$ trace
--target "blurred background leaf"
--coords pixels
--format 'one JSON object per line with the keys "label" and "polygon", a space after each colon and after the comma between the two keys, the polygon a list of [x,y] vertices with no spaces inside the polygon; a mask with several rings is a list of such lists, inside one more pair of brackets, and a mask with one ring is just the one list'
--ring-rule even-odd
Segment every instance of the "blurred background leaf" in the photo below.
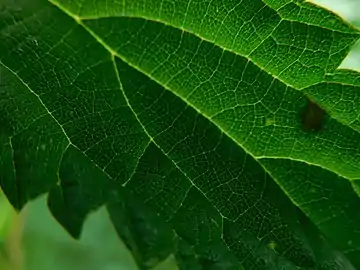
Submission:
{"label": "blurred background leaf", "polygon": [[[336,13],[354,25],[360,28],[360,0],[310,0],[310,1],[328,9]],[[360,71],[360,40],[354,46],[349,55],[345,58],[343,62],[339,67],[344,68],[352,69]]]}
{"label": "blurred background leaf", "polygon": [[15,212],[10,204],[0,189],[0,270],[20,270],[22,266],[22,254],[21,229],[21,224],[19,216]]}
{"label": "blurred background leaf", "polygon": [[[1,193],[0,198],[0,233],[1,245],[0,270],[61,270],[65,269],[70,270],[80,269],[95,270],[139,270],[131,254],[117,235],[105,207],[102,207],[87,217],[80,240],[73,239],[58,223],[51,215],[48,209],[45,195],[28,204],[19,215],[16,215],[5,196]],[[170,257],[158,264],[153,270],[168,270],[177,269],[174,258]],[[16,242],[22,245],[20,252],[24,259],[15,256],[18,251],[16,251]]]}
{"label": "blurred background leaf", "polygon": [[46,197],[42,197],[37,200],[29,204],[23,211],[27,215],[26,224],[24,228],[23,244],[26,252],[26,265],[23,270],[48,269],[56,270],[65,269],[71,270],[75,269],[104,270],[122,269],[137,270],[136,266],[131,256],[123,244],[117,236],[110,222],[105,208],[101,208],[89,216],[84,226],[83,234],[78,242],[72,238],[57,222],[51,215],[47,207],[46,201]]}

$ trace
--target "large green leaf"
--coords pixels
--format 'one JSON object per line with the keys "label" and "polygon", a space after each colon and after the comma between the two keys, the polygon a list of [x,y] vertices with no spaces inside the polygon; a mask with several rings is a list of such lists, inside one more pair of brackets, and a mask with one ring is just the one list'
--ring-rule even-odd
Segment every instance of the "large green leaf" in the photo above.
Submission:
{"label": "large green leaf", "polygon": [[95,0],[0,0],[0,184],[12,204],[20,210],[27,201],[49,191],[48,204],[55,218],[74,236],[79,236],[86,214],[106,203],[109,213],[119,235],[126,242],[140,268],[154,268],[167,258],[175,257],[180,269],[347,269],[360,268],[360,217],[357,213],[360,203],[359,193],[360,165],[360,76],[357,72],[336,69],[360,36],[360,32],[330,12],[300,0],[238,0],[139,0],[135,1]]}

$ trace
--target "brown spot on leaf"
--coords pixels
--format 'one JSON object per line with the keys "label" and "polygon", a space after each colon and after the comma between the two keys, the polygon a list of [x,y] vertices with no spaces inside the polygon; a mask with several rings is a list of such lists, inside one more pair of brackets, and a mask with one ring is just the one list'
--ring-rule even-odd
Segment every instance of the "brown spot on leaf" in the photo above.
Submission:
{"label": "brown spot on leaf", "polygon": [[309,100],[307,105],[301,113],[301,117],[303,129],[306,131],[318,131],[322,129],[324,120],[325,112],[324,110],[315,103],[310,100]]}

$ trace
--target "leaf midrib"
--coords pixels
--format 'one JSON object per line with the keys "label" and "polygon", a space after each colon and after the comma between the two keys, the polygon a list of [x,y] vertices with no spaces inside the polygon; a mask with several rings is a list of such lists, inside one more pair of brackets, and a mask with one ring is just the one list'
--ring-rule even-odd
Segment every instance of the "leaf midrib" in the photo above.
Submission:
{"label": "leaf midrib", "polygon": [[[112,55],[112,60],[114,67],[114,68],[118,83],[127,105],[146,135],[147,135],[149,139],[172,163],[184,176],[188,179],[192,186],[194,186],[208,201],[211,205],[211,202],[204,192],[192,181],[190,177],[187,176],[186,172],[183,171],[177,164],[174,160],[170,158],[166,152],[160,147],[154,139],[148,132],[147,130],[138,117],[138,116],[132,107],[126,94],[122,86],[121,80],[119,74],[116,63],[115,58],[118,55]],[[218,209],[214,206],[214,207],[222,218],[225,218]],[[128,181],[132,181],[130,177]],[[142,157],[139,157],[139,161],[140,159]],[[85,27],[86,30],[86,26],[82,26]]]}
{"label": "leaf midrib", "polygon": [[[245,152],[257,161],[264,170],[266,172],[270,175],[272,174],[264,167],[259,159],[269,158],[280,159],[290,159],[296,161],[305,163],[311,165],[316,166],[331,172],[341,177],[349,180],[348,177],[341,174],[319,164],[311,163],[306,160],[301,159],[297,159],[286,156],[273,157],[269,156],[263,157],[265,156],[258,157],[256,156],[244,146],[240,143],[226,131],[209,117],[201,112],[199,109],[181,96],[164,85],[151,75],[146,73],[139,67],[130,62],[124,57],[112,48],[101,38],[91,29],[83,23],[81,18],[73,14],[59,3],[55,0],[47,0],[62,11],[70,17],[86,31],[100,44],[114,57],[114,55],[130,66],[143,74],[146,74],[147,77],[163,87],[165,89],[169,91],[180,99],[199,114],[206,118],[210,122],[215,125],[218,129],[228,137],[237,145],[242,148]],[[136,114],[127,100],[129,107],[140,124],[143,128],[144,132],[148,133],[141,123]],[[272,176],[273,179],[277,182],[279,186],[283,189],[277,180]],[[276,79],[278,79],[277,77],[269,73],[268,73]],[[151,140],[154,141],[150,134],[149,135]],[[166,153],[157,145],[162,152]],[[124,92],[123,93],[124,97],[127,98]],[[265,72],[267,70],[262,70]],[[171,158],[169,159],[173,162]],[[287,191],[283,190],[285,193]],[[356,130],[359,133],[360,131]],[[286,83],[283,84],[287,85]]]}
{"label": "leaf midrib", "polygon": [[[175,25],[167,21],[159,19],[152,18],[145,16],[141,15],[137,16],[131,16],[127,15],[123,16],[107,16],[81,17],[73,13],[56,0],[47,0],[51,3],[56,6],[65,13],[76,21],[76,22],[84,27],[84,24],[79,22],[90,20],[96,20],[106,18],[136,18],[163,24],[164,26],[168,26],[183,31],[196,37],[203,41],[213,44],[219,48],[223,50],[231,53],[237,56],[244,57],[246,58],[258,67],[262,71],[270,75],[281,82],[285,85],[299,91],[312,86],[319,83],[326,82],[326,80],[320,81],[315,82],[301,87],[297,87],[285,81],[279,77],[275,74],[273,74],[260,64],[251,59],[251,55],[257,48],[263,44],[267,38],[271,36],[274,31],[275,31],[282,21],[295,22],[299,23],[299,21],[286,19],[283,19],[281,15],[278,11],[271,8],[273,10],[278,14],[281,19],[271,32],[253,49],[247,54],[242,54],[218,43],[216,43],[216,40],[211,40],[204,37],[198,33],[189,29]],[[350,35],[355,33],[341,31],[336,29],[332,29],[322,26],[316,24],[301,22],[303,24],[320,28],[326,30],[339,33]],[[349,24],[349,27],[358,33],[358,37],[360,38],[360,30]],[[114,50],[106,44],[109,51],[111,52]],[[324,73],[324,80],[327,74],[329,73]],[[349,47],[348,52],[349,53],[351,49]],[[289,67],[286,67],[282,72]]]}
{"label": "leaf midrib", "polygon": [[[70,17],[86,31],[100,44],[109,52],[114,63],[115,73],[118,78],[120,87],[129,108],[148,137],[169,159],[190,182],[197,189],[208,199],[206,195],[200,190],[186,174],[163,150],[155,141],[154,139],[147,131],[140,121],[136,113],[131,106],[121,85],[119,75],[116,68],[115,57],[117,57],[135,69],[144,74],[152,80],[166,89],[175,95],[214,125],[237,145],[243,149],[246,153],[256,160],[267,174],[271,176],[274,180],[295,205],[298,206],[274,176],[262,164],[261,159],[290,159],[298,162],[302,162],[311,165],[316,166],[329,171],[343,178],[348,179],[348,177],[342,175],[318,164],[312,164],[305,160],[286,157],[271,157],[265,156],[257,157],[251,153],[248,149],[233,138],[229,133],[224,130],[209,117],[202,113],[197,107],[190,103],[181,96],[162,85],[163,84],[150,75],[145,73],[142,69],[129,62],[125,58],[115,51],[107,44],[95,33],[90,28],[83,24],[81,19],[67,10],[54,0],[47,0],[57,7]],[[96,162],[89,158],[87,154],[82,151],[75,145],[71,141],[63,127],[47,108],[39,96],[20,78],[18,74],[5,65],[0,61],[1,64],[17,77],[22,84],[33,94],[37,97],[43,107],[55,122],[61,129],[69,143],[66,149],[71,145],[78,149],[94,163],[101,171],[105,173],[107,177],[111,178],[107,173],[98,166]],[[217,210],[223,218],[226,218],[221,213]],[[277,77],[272,75],[273,77]],[[146,146],[144,150],[145,152]]]}
{"label": "leaf midrib", "polygon": [[[284,193],[290,200],[292,204],[300,209],[303,209],[301,207],[283,187],[279,181],[262,163],[260,159],[256,157],[247,149],[238,142],[229,134],[210,118],[204,114],[197,108],[182,97],[176,93],[164,86],[154,78],[150,75],[147,74],[140,68],[128,62],[126,58],[122,57],[119,53],[115,51],[94,32],[82,22],[79,18],[70,16],[72,15],[65,10],[64,11],[79,24],[98,42],[111,54],[113,60],[115,72],[119,83],[119,86],[123,94],[127,104],[129,108],[132,112],[134,116],[150,140],[172,163],[184,176],[191,184],[195,188],[201,193],[204,197],[214,208],[222,218],[230,219],[222,215],[219,209],[211,203],[211,201],[202,191],[187,175],[176,163],[156,142],[152,136],[148,132],[141,122],[136,113],[132,107],[127,97],[121,84],[120,78],[116,66],[115,57],[117,57],[126,63],[130,66],[142,73],[147,75],[150,79],[162,86],[173,94],[179,98],[198,113],[204,117],[210,122],[216,126],[219,130],[231,139],[234,143],[240,147],[249,155],[257,161],[262,168],[277,184]],[[341,177],[347,179],[347,177],[343,176],[338,173],[317,164],[311,164],[307,161],[303,160],[297,160],[293,158],[285,157],[283,159],[289,159],[320,167],[331,172],[336,174]],[[260,157],[263,158],[272,158],[270,157]],[[61,9],[63,7],[57,6]],[[132,179],[130,178],[126,183]],[[275,157],[278,158],[283,158],[281,157]]]}
{"label": "leaf midrib", "polygon": [[[105,18],[138,18],[155,22],[177,29],[179,29],[198,38],[203,41],[213,44],[224,51],[231,53],[237,56],[243,57],[250,61],[255,65],[263,72],[271,76],[285,85],[285,86],[301,92],[304,96],[310,100],[312,100],[311,95],[302,90],[324,83],[330,83],[326,80],[326,76],[332,74],[337,71],[335,70],[329,73],[325,73],[322,81],[318,81],[301,87],[296,87],[280,78],[278,75],[273,74],[258,63],[251,59],[251,55],[267,38],[271,36],[273,32],[277,29],[282,20],[292,22],[299,22],[295,20],[282,19],[266,37],[247,55],[235,51],[230,48],[225,47],[213,40],[208,39],[195,32],[185,28],[179,27],[161,19],[155,19],[144,16],[119,16],[85,17],[80,17],[74,14],[55,0],[47,0],[57,7],[83,27],[88,32],[113,55],[115,55],[125,62],[150,78],[159,84],[166,88],[163,84],[155,79],[138,67],[130,63],[114,50],[88,27],[84,24],[82,22],[86,20],[95,20]],[[341,124],[346,126],[360,134],[360,130],[348,124],[347,122],[343,123],[342,119],[332,117],[328,109],[321,106],[324,111],[333,119]],[[301,22],[301,23],[317,27],[334,32],[347,34],[349,35],[353,33],[344,31],[336,30],[314,24]],[[308,163],[312,165],[321,167],[333,172],[342,177],[349,179],[349,178],[331,170],[319,164],[311,163],[305,160],[299,159],[293,159]],[[348,24],[349,27],[358,32],[358,35],[360,39],[360,29],[355,28],[352,24]],[[280,73],[285,72],[288,67],[285,67]],[[347,53],[351,52],[351,46],[349,46]],[[180,98],[185,102],[188,103],[184,98]],[[270,7],[273,10],[278,13],[278,11]],[[284,159],[288,157],[280,157]],[[281,18],[281,14],[278,14]],[[353,87],[357,86],[351,85]]]}
{"label": "leaf midrib", "polygon": [[[108,45],[80,20],[76,16],[74,17],[60,6],[55,4],[57,6],[72,18],[81,26],[98,42],[110,53],[119,85],[119,87],[125,99],[127,105],[149,139],[172,163],[184,176],[191,184],[195,188],[199,191],[214,208],[223,219],[230,219],[224,216],[216,206],[212,204],[209,198],[177,164],[156,142],[152,136],[148,132],[138,117],[138,116],[132,107],[126,95],[121,83],[115,60],[115,56],[140,72],[145,74],[140,68],[135,66],[130,63],[115,51]],[[102,168],[83,151],[76,146],[71,140],[67,134],[64,128],[43,102],[40,96],[34,91],[31,88],[17,73],[0,61],[0,64],[15,76],[28,90],[32,94],[36,97],[46,112],[53,120],[60,129],[68,142],[59,161],[59,169],[64,154],[71,145],[78,150],[85,156],[101,171],[110,179],[113,178],[105,172]],[[199,114],[203,116],[217,127],[221,132],[227,136],[246,152],[250,156],[257,160],[247,149],[240,144],[219,126],[208,117],[201,112],[201,111],[178,95],[174,93],[165,87],[164,88],[174,94]],[[130,181],[133,174],[136,170],[138,162],[129,178],[124,184],[125,185]],[[262,164],[258,161],[265,172],[271,175]],[[143,153],[139,156],[138,161],[140,160],[149,144],[144,149]],[[161,85],[157,80],[149,76],[150,79]],[[15,173],[16,175],[16,170],[14,167]],[[50,2],[54,4],[53,2],[49,0]]]}
{"label": "leaf midrib", "polygon": [[[191,179],[168,155],[155,141],[153,137],[149,134],[139,119],[136,113],[131,106],[127,97],[122,87],[118,71],[116,66],[115,57],[122,58],[105,43],[101,39],[79,20],[75,17],[69,16],[72,18],[80,25],[108,51],[111,55],[112,60],[119,85],[128,107],[131,111],[139,124],[142,128],[144,132],[148,137],[150,141],[156,145],[159,149],[173,164],[189,181],[193,187],[194,187],[206,198],[210,205],[213,205],[208,197]],[[32,94],[36,97],[47,113],[43,115],[49,115],[60,129],[68,142],[64,150],[59,162],[59,169],[64,154],[70,146],[74,147],[78,150],[85,156],[101,171],[110,179],[113,178],[105,172],[102,168],[83,151],[76,146],[71,140],[67,134],[64,128],[43,102],[40,96],[34,91],[31,88],[17,73],[0,61],[0,64],[15,76],[28,90]],[[139,156],[138,161],[132,173],[127,181],[122,185],[124,186],[130,181],[137,168],[139,161],[146,150],[150,143],[144,148],[143,153]],[[223,216],[219,210],[214,206],[219,215],[223,218],[227,219],[227,217]],[[14,166],[14,172],[16,178],[16,170]],[[67,12],[64,13],[68,14]]]}

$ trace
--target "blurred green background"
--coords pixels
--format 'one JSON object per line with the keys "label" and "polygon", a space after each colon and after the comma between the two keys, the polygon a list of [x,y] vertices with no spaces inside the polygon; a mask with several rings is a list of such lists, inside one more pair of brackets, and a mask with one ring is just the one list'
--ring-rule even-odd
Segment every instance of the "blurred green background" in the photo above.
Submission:
{"label": "blurred green background", "polygon": [[[45,195],[27,205],[19,215],[15,213],[0,189],[0,270],[61,270],[65,269],[70,270],[80,269],[95,270],[138,270],[130,253],[116,234],[115,230],[111,224],[106,210],[102,208],[90,215],[85,223],[82,235],[79,241],[74,240],[54,219],[47,208]],[[312,1],[335,12],[360,28],[360,0],[314,0]],[[352,68],[360,71],[360,42],[358,42],[340,67]],[[158,266],[153,270],[170,269],[178,269],[170,258]]]}
{"label": "blurred green background", "polygon": [[117,236],[115,231],[110,222],[106,210],[102,208],[91,214],[86,221],[80,241],[73,240],[70,236],[54,219],[47,208],[45,195],[28,204],[19,215],[15,214],[4,195],[0,195],[0,270],[54,270],[61,269],[74,270],[72,269],[106,270],[137,269],[131,256]]}
{"label": "blurred green background", "polygon": [[[308,2],[313,2],[326,8],[336,13],[354,25],[360,28],[360,0],[311,0]],[[340,67],[345,68],[355,69],[360,71],[360,40],[354,47],[346,59],[345,59]]]}
{"label": "blurred green background", "polygon": [[[138,268],[133,259],[131,254],[117,235],[111,223],[106,209],[103,207],[92,213],[87,219],[84,225],[83,231],[79,241],[73,239],[57,222],[51,215],[47,207],[46,200],[46,196],[42,196],[30,203],[22,210],[20,214],[16,214],[3,194],[0,188],[0,270],[76,270],[80,269],[93,270],[136,270]],[[153,270],[177,270],[176,264],[171,256],[168,259],[156,266]]]}

